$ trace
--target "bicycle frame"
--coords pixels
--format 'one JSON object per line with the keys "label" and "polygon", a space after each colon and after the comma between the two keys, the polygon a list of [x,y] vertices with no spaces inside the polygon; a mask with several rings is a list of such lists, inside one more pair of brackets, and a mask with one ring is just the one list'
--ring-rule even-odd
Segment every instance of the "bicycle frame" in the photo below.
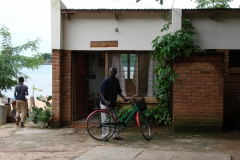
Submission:
{"label": "bicycle frame", "polygon": [[[136,105],[134,104],[132,108],[126,113],[122,116],[118,118],[117,116],[118,123],[119,122],[125,122],[123,123],[127,124],[132,117],[132,116],[138,112],[139,112],[139,111]],[[128,118],[124,121],[123,120],[126,116]]]}
{"label": "bicycle frame", "polygon": [[[117,119],[114,119],[118,122],[117,123],[116,122],[114,123],[109,122],[111,123],[106,122],[109,120],[107,119],[102,123],[102,127],[116,128],[116,124],[119,122],[120,123],[122,123],[127,124],[134,114],[136,114],[136,122],[138,123],[137,116],[139,114],[137,114],[139,111],[138,107],[134,104],[132,108],[129,111],[119,118],[118,117],[114,110],[112,111],[111,112],[111,116]],[[127,118],[124,122],[123,120],[126,116]],[[139,127],[139,123],[138,125],[137,123],[138,127]],[[116,118],[115,116],[116,114]]]}

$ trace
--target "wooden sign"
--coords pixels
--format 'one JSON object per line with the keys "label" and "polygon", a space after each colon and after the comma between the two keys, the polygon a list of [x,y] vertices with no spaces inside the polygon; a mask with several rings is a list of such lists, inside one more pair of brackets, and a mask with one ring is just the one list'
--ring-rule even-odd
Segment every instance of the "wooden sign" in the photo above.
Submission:
{"label": "wooden sign", "polygon": [[96,47],[118,47],[118,41],[90,41],[90,46],[91,48]]}

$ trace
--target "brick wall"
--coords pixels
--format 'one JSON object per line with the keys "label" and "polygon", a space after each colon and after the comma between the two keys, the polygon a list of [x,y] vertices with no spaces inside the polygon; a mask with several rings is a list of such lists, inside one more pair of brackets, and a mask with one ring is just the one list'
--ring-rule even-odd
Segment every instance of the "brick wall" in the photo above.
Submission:
{"label": "brick wall", "polygon": [[71,51],[52,50],[52,98],[53,96],[52,103],[52,109],[53,115],[52,122],[55,123],[62,123],[71,122]]}
{"label": "brick wall", "polygon": [[222,131],[223,127],[223,96],[224,89],[223,58],[224,58],[222,53],[208,53],[203,52],[199,53],[196,53],[187,58],[183,57],[179,59],[179,65],[175,64],[174,67],[178,66],[176,71],[180,76],[176,80],[174,84],[173,93],[173,125],[175,131]]}
{"label": "brick wall", "polygon": [[240,69],[236,68],[229,68],[229,53],[230,52],[226,51],[224,61],[224,69],[225,73],[224,75],[225,79],[224,84],[224,129],[235,128],[239,128],[240,126],[240,82]]}

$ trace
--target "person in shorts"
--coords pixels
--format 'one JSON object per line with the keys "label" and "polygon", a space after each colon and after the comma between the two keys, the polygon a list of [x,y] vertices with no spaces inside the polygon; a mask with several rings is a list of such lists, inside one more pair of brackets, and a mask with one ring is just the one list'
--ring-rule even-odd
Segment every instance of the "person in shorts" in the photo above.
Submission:
{"label": "person in shorts", "polygon": [[[26,95],[28,95],[28,86],[23,84],[24,80],[24,78],[23,77],[19,77],[19,83],[16,87],[15,85],[14,95],[16,98],[16,121],[15,121],[18,126],[20,120],[20,126],[21,128],[25,127],[24,124],[27,114],[28,110],[27,99],[26,100]],[[21,117],[20,115],[21,112]]]}

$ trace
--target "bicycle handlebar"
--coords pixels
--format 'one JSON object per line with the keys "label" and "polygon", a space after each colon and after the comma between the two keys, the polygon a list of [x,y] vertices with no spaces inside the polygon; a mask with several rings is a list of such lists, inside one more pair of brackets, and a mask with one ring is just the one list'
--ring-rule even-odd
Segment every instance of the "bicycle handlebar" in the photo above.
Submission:
{"label": "bicycle handlebar", "polygon": [[143,94],[144,93],[142,93],[138,95],[134,95],[133,98],[138,97],[144,97]]}
{"label": "bicycle handlebar", "polygon": [[135,98],[138,97],[144,97],[143,94],[144,93],[142,93],[137,95],[135,94],[132,98],[128,98],[128,100],[134,100],[135,102]]}

